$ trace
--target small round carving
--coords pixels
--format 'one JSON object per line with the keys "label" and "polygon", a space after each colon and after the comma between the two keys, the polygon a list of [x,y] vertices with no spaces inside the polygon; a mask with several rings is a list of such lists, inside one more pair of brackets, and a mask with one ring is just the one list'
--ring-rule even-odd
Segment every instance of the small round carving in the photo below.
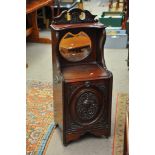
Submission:
{"label": "small round carving", "polygon": [[94,118],[98,112],[99,109],[97,96],[94,93],[90,92],[84,92],[83,95],[82,93],[78,99],[76,107],[77,114],[80,119],[84,121],[88,121]]}

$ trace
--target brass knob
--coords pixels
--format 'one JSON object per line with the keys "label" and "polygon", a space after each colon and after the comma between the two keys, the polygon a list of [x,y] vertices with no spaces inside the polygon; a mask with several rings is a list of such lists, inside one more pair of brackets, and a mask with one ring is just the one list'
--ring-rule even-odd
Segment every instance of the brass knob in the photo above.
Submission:
{"label": "brass knob", "polygon": [[70,21],[71,20],[71,16],[69,12],[67,12],[67,21]]}

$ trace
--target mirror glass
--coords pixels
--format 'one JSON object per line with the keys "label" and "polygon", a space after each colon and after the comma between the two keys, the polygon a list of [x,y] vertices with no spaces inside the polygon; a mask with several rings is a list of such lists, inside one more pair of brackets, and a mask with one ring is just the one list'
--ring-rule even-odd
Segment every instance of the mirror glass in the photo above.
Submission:
{"label": "mirror glass", "polygon": [[80,32],[77,34],[73,34],[69,32],[68,33],[64,35],[64,36],[61,40],[59,45],[59,49],[60,53],[65,59],[69,61],[74,62],[80,61],[86,58],[91,52],[91,41],[88,35],[84,32]]}

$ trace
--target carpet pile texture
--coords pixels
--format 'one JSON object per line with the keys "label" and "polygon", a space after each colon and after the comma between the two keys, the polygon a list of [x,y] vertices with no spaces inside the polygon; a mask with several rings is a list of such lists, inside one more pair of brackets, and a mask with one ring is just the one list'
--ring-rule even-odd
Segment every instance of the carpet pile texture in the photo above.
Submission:
{"label": "carpet pile texture", "polygon": [[26,155],[41,155],[45,154],[47,146],[47,145],[52,134],[51,135],[52,132],[55,127],[53,115],[53,93],[52,84],[48,82],[31,81],[27,81],[27,85],[26,104]]}

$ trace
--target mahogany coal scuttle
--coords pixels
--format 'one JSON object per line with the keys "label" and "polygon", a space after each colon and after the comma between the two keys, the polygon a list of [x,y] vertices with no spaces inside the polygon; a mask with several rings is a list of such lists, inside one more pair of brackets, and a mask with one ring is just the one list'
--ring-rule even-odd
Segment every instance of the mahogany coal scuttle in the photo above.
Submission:
{"label": "mahogany coal scuttle", "polygon": [[87,133],[92,134],[96,136],[102,136],[109,137],[111,130],[111,111],[112,89],[112,85],[113,77],[111,72],[107,70],[104,59],[104,53],[103,49],[106,37],[105,26],[94,19],[96,16],[91,14],[89,11],[75,8],[68,11],[64,11],[57,17],[53,21],[51,25],[52,45],[53,74],[54,85],[53,88],[54,112],[54,116],[55,122],[58,126],[62,134],[63,144],[66,145],[70,142],[79,139],[83,135]]}

